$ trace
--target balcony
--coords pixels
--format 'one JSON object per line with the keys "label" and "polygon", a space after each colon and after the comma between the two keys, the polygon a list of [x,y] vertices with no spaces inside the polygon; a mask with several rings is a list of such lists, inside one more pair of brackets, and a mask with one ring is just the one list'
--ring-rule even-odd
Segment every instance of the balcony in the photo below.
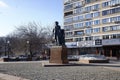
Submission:
{"label": "balcony", "polygon": [[75,30],[80,30],[78,29],[82,30],[86,27],[80,27],[78,28],[72,28]]}
{"label": "balcony", "polygon": [[91,28],[93,26],[83,26],[86,28]]}
{"label": "balcony", "polygon": [[84,36],[84,34],[79,35],[75,34],[74,37],[77,37]]}
{"label": "balcony", "polygon": [[76,2],[80,0],[78,0],[73,0],[73,2]]}
{"label": "balcony", "polygon": [[65,35],[65,38],[72,38],[74,36],[72,35]]}
{"label": "balcony", "polygon": [[83,11],[83,13],[89,13],[89,11],[85,11],[87,10]]}
{"label": "balcony", "polygon": [[120,6],[120,3],[116,3],[118,4],[113,4],[109,6],[111,7],[115,7]]}
{"label": "balcony", "polygon": [[75,6],[74,9],[83,7],[81,6]]}
{"label": "balcony", "polygon": [[120,22],[120,21],[112,21],[116,24],[119,24]]}
{"label": "balcony", "polygon": [[71,3],[71,1],[68,1],[63,4],[66,5],[67,5]]}
{"label": "balcony", "polygon": [[86,33],[85,35],[87,36],[91,36],[91,33],[89,34]]}
{"label": "balcony", "polygon": [[78,6],[74,6],[74,9],[84,7],[86,5],[84,4]]}
{"label": "balcony", "polygon": [[92,9],[92,11],[98,11],[98,9]]}
{"label": "balcony", "polygon": [[91,20],[93,18],[87,18],[84,20]]}
{"label": "balcony", "polygon": [[70,9],[64,9],[65,12],[72,11],[73,8],[68,8]]}
{"label": "balcony", "polygon": [[73,11],[69,11],[69,12],[64,13],[64,17],[68,16],[72,16],[73,15]]}
{"label": "balcony", "polygon": [[100,0],[91,0],[89,1],[85,1],[86,4],[92,3]]}

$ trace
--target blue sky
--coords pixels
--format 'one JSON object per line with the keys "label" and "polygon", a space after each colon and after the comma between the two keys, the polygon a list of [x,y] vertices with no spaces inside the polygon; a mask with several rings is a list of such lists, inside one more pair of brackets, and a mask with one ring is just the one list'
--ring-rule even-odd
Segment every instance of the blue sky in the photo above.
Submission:
{"label": "blue sky", "polygon": [[0,0],[0,36],[4,36],[12,32],[13,30],[14,32],[15,26],[23,25],[21,24],[27,24],[27,23],[35,21],[36,22],[40,22],[42,26],[52,25],[50,26],[54,25],[54,21],[59,21],[61,26],[63,25],[63,0]]}

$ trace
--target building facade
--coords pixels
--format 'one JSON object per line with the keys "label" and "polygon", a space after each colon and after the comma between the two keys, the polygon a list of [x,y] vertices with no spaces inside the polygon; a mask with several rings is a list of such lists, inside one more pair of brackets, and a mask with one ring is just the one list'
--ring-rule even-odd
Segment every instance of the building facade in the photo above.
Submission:
{"label": "building facade", "polygon": [[[70,43],[69,44],[72,42],[76,43],[76,50],[74,47],[75,53],[77,49],[79,51],[77,51],[78,53],[76,54],[81,54],[82,52],[80,51],[84,50],[83,52],[87,51],[91,53],[98,53],[103,54],[107,56],[118,56],[116,55],[120,54],[120,0],[64,0],[64,21],[65,37],[66,43]],[[91,50],[92,52],[89,51]],[[73,49],[72,47],[71,49]]]}

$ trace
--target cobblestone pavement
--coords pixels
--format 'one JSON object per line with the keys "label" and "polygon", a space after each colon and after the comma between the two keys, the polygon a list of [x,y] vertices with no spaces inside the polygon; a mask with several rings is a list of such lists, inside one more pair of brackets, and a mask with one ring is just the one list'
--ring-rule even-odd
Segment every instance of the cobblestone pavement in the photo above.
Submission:
{"label": "cobblestone pavement", "polygon": [[105,68],[102,66],[72,66],[56,67],[42,67],[41,63],[39,62],[33,62],[29,63],[12,63],[0,64],[0,73],[3,73],[17,76],[25,78],[32,80],[120,80],[120,71],[113,70]]}
{"label": "cobblestone pavement", "polygon": [[2,79],[0,78],[0,80],[4,80]]}

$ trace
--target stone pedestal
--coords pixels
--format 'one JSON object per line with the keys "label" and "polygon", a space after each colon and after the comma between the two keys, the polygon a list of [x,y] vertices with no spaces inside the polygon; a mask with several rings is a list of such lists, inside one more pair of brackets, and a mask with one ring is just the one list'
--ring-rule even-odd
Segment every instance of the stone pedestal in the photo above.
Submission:
{"label": "stone pedestal", "polygon": [[50,50],[50,59],[49,63],[53,63],[62,64],[67,64],[68,63],[67,54],[67,50],[66,46],[52,46],[52,48]]}

